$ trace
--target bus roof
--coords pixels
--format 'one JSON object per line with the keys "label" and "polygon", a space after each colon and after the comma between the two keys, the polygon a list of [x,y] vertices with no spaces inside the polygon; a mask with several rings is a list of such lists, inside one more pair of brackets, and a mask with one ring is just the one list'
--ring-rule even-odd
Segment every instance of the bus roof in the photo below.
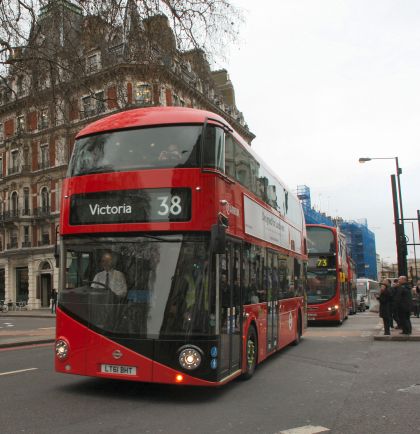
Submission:
{"label": "bus roof", "polygon": [[214,113],[208,111],[182,107],[151,107],[147,108],[139,108],[130,110],[126,110],[106,117],[99,120],[88,125],[77,134],[76,138],[97,133],[144,126],[163,125],[184,123],[188,124],[193,123],[203,124],[207,118],[211,118],[231,128],[227,121],[220,116]]}

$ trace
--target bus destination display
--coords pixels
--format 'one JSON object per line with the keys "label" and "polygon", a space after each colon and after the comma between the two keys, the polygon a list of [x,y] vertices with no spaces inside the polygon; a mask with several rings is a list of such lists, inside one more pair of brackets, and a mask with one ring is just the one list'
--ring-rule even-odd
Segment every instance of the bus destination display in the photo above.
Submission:
{"label": "bus destination display", "polygon": [[174,222],[189,221],[191,217],[191,190],[186,188],[159,188],[155,189],[145,189],[110,191],[71,195],[70,214],[70,225],[130,223],[157,222]]}

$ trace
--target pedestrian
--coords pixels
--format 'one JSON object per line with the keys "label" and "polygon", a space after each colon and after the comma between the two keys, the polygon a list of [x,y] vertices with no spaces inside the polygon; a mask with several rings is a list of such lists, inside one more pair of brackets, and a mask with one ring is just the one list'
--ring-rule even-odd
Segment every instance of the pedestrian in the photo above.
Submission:
{"label": "pedestrian", "polygon": [[384,329],[384,335],[390,335],[390,328],[392,320],[392,304],[391,285],[391,281],[388,279],[384,279],[380,286],[380,291],[377,297],[379,301],[380,306],[379,307],[379,316],[383,319]]}
{"label": "pedestrian", "polygon": [[391,328],[394,328],[393,320],[394,322],[395,320],[395,329],[401,329],[400,320],[399,322],[398,313],[398,307],[397,303],[398,293],[398,279],[393,279],[390,290],[392,302],[392,315]]}
{"label": "pedestrian", "polygon": [[51,292],[51,312],[52,314],[56,313],[57,297],[58,293],[57,289],[53,288]]}
{"label": "pedestrian", "polygon": [[398,280],[399,282],[396,298],[397,307],[400,324],[402,330],[400,334],[409,335],[412,333],[412,327],[410,318],[412,307],[412,292],[407,280],[407,276],[400,276]]}
{"label": "pedestrian", "polygon": [[419,318],[420,314],[420,285],[418,284],[412,289],[413,309],[413,315],[418,318]]}

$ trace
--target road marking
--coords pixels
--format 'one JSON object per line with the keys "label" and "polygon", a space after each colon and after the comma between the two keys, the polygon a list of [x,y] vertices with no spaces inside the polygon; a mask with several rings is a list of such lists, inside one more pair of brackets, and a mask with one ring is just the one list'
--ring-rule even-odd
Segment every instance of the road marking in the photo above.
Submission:
{"label": "road marking", "polygon": [[56,328],[54,327],[44,327],[42,328],[38,328],[38,330],[51,330]]}
{"label": "road marking", "polygon": [[321,426],[314,426],[310,425],[308,426],[304,426],[287,430],[281,431],[276,434],[316,434],[330,431],[329,429]]}
{"label": "road marking", "polygon": [[30,371],[36,370],[39,368],[29,368],[25,369],[13,371],[5,372],[4,373],[0,373],[0,376],[3,376],[15,374]]}

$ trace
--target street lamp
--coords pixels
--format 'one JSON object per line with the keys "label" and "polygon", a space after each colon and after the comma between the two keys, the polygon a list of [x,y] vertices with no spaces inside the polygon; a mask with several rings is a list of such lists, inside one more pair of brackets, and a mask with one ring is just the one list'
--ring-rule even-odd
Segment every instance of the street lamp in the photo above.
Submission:
{"label": "street lamp", "polygon": [[404,221],[401,190],[400,175],[402,174],[402,170],[399,166],[398,157],[384,157],[370,158],[367,157],[363,158],[359,158],[359,163],[364,163],[373,160],[395,160],[396,166],[396,173],[398,189],[398,200],[395,190],[395,175],[391,175],[391,181],[393,198],[394,216],[396,236],[398,267],[398,271],[399,275],[407,275],[406,247],[405,242]]}

